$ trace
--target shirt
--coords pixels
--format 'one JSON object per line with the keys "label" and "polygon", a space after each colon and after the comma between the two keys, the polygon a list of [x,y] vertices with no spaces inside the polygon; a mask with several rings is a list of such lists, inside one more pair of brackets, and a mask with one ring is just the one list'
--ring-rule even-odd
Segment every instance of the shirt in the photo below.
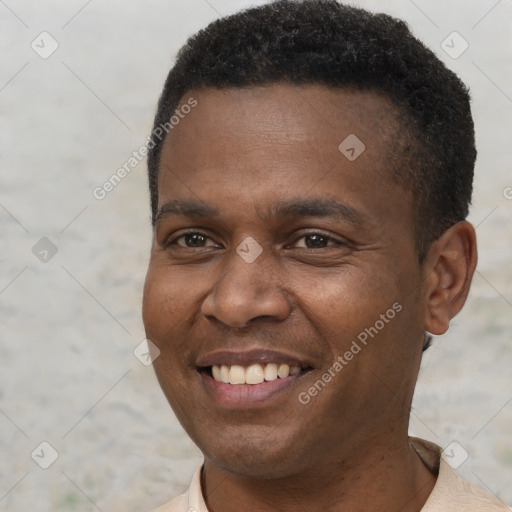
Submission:
{"label": "shirt", "polygon": [[[510,512],[510,509],[497,499],[489,495],[478,487],[462,479],[449,465],[440,447],[430,442],[417,438],[411,437],[410,442],[424,463],[432,473],[438,475],[435,486],[420,512]],[[202,493],[200,480],[202,467],[199,467],[194,474],[188,491],[152,512],[208,512]]]}

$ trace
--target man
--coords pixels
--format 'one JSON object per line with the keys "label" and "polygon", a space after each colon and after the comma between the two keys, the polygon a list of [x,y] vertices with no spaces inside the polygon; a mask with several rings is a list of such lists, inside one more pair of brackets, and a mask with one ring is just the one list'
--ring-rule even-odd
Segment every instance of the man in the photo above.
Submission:
{"label": "man", "polygon": [[460,479],[440,456],[440,447],[408,436],[409,413],[423,350],[429,346],[430,334],[443,334],[466,300],[477,259],[474,227],[466,221],[476,155],[468,92],[462,83],[397,20],[326,0],[287,1],[283,0],[216,21],[187,41],[168,77],[157,110],[148,159],[154,238],[144,293],[143,315],[147,336],[161,352],[154,364],[158,380],[181,424],[204,454],[204,465],[197,470],[188,492],[158,509],[163,511],[352,511],[411,512],[508,510],[503,504]]}

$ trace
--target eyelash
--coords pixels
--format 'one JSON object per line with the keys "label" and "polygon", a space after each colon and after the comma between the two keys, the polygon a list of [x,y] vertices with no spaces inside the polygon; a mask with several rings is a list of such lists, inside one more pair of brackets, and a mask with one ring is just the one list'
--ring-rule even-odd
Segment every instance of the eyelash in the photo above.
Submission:
{"label": "eyelash", "polygon": [[[212,240],[212,238],[200,231],[192,231],[181,234],[180,236],[179,236],[169,240],[169,241],[165,243],[165,247],[168,247],[172,245],[180,245],[176,243],[176,242],[181,239],[188,236],[195,235],[200,235],[210,240]],[[183,246],[179,246],[188,249],[194,249],[193,247]]]}
{"label": "eyelash", "polygon": [[[296,239],[294,243],[297,243],[297,241],[309,236],[318,235],[326,240],[328,244],[326,247],[322,247],[319,249],[323,249],[327,247],[338,246],[347,246],[348,243],[336,239],[332,237],[319,232],[314,231],[314,232],[305,233],[300,237]],[[181,245],[177,244],[177,241],[187,236],[194,235],[200,235],[204,237],[209,240],[214,240],[206,234],[200,231],[189,231],[191,232],[184,233],[170,240],[164,244],[166,248],[173,245],[177,245],[180,247],[187,249],[194,249],[194,247],[189,247],[185,245]],[[304,249],[315,250],[315,248],[301,247]],[[329,246],[329,242],[334,242],[332,243]],[[205,248],[203,247],[197,247],[200,248]]]}

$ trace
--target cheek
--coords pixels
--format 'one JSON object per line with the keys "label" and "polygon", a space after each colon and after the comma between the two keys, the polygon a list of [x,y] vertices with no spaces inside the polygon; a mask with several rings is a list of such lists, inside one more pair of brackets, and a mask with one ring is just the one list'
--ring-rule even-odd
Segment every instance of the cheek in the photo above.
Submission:
{"label": "cheek", "polygon": [[399,294],[394,281],[384,282],[383,277],[364,271],[362,266],[347,265],[346,267],[332,270],[328,274],[314,277],[303,275],[298,290],[303,311],[318,331],[322,333],[325,339],[331,340],[331,349],[342,348],[345,343],[351,340],[367,327],[379,319],[379,315],[385,313],[398,299]]}
{"label": "cheek", "polygon": [[172,271],[172,267],[155,266],[150,265],[146,278],[144,288],[142,314],[147,336],[159,346],[164,345],[165,340],[172,338],[173,332],[184,325],[193,310],[191,305],[196,301],[197,291],[197,286],[186,283],[195,281],[185,275]]}
{"label": "cheek", "polygon": [[173,408],[179,403],[178,397],[186,395],[186,388],[185,381],[189,378],[192,371],[190,364],[191,355],[190,348],[187,343],[187,331],[191,323],[194,287],[184,285],[179,276],[175,276],[176,272],[169,266],[150,264],[146,278],[144,287],[142,313],[146,336],[150,340],[158,347],[160,353],[153,363],[153,367],[162,389]]}

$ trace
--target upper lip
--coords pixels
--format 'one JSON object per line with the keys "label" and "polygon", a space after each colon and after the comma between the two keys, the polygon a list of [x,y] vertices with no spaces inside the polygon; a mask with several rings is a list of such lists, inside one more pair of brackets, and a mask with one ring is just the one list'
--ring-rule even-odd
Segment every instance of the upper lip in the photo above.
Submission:
{"label": "upper lip", "polygon": [[248,366],[255,364],[261,364],[263,365],[272,363],[279,364],[287,364],[291,367],[297,366],[304,369],[313,366],[308,358],[269,349],[261,348],[253,348],[253,349],[241,351],[228,350],[216,351],[202,355],[198,358],[196,363],[198,367],[209,367],[214,365],[218,366],[225,365],[229,366],[233,365]]}

